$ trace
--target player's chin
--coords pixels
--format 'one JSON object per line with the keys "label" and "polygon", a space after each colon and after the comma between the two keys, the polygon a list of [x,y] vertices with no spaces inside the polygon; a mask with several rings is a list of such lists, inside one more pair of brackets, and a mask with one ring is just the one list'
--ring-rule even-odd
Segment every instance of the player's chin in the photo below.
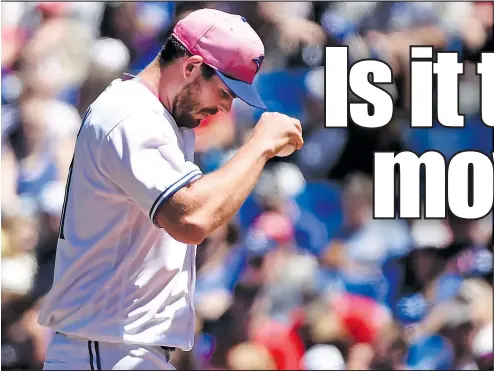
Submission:
{"label": "player's chin", "polygon": [[206,118],[202,117],[197,118],[193,117],[191,117],[191,122],[190,126],[194,128],[199,126],[204,122],[206,121]]}
{"label": "player's chin", "polygon": [[204,118],[202,115],[190,114],[188,117],[188,127],[190,128],[194,128],[200,125]]}
{"label": "player's chin", "polygon": [[177,124],[181,127],[183,127],[191,129],[198,127],[203,120],[202,119],[194,118],[193,116],[183,117],[180,121],[177,121]]}

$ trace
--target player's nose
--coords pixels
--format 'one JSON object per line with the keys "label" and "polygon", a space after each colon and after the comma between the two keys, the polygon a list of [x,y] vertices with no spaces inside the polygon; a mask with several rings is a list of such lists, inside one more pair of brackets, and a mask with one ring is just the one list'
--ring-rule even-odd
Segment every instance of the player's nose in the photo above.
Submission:
{"label": "player's nose", "polygon": [[229,100],[228,102],[223,102],[218,105],[218,109],[219,111],[227,113],[230,112],[232,106],[233,100]]}

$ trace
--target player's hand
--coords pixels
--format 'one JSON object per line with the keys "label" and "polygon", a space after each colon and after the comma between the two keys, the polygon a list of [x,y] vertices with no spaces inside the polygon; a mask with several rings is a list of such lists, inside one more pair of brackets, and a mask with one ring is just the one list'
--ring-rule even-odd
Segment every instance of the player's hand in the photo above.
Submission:
{"label": "player's hand", "polygon": [[287,145],[292,144],[298,151],[302,148],[304,141],[302,135],[302,128],[299,120],[290,117],[281,113],[269,112],[264,112],[254,129],[250,139],[265,146],[266,153],[269,159],[275,156]]}

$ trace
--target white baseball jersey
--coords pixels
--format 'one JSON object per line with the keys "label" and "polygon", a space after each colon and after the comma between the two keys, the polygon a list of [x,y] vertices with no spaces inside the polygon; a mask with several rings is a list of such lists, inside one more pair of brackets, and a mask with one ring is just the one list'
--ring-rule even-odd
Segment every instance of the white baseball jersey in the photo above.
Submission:
{"label": "white baseball jersey", "polygon": [[79,132],[67,187],[58,243],[53,287],[43,303],[39,318],[39,323],[62,333],[96,341],[117,342],[175,347],[190,351],[194,338],[195,315],[193,305],[196,247],[176,241],[164,230],[153,223],[157,209],[179,189],[202,176],[200,169],[193,163],[194,147],[194,134],[192,129],[178,128],[173,118],[153,93],[137,79],[126,81],[117,78],[93,103],[86,114]]}

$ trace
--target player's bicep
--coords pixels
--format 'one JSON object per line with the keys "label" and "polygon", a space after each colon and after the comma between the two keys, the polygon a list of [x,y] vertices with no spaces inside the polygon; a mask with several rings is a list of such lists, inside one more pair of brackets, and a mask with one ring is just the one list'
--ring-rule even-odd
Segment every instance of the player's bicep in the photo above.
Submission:
{"label": "player's bicep", "polygon": [[183,154],[175,143],[169,140],[160,133],[149,132],[149,127],[145,125],[140,127],[129,125],[135,123],[129,123],[121,128],[116,128],[106,137],[101,149],[100,158],[102,169],[109,178],[150,217],[154,223],[157,210],[180,189],[202,176],[201,170],[193,163],[185,160]]}
{"label": "player's bicep", "polygon": [[197,178],[179,189],[164,202],[160,203],[155,212],[153,218],[153,222],[158,226],[166,230],[171,235],[178,240],[183,240],[183,235],[190,236],[196,234],[194,230],[190,230],[193,226],[187,224],[187,217],[194,210],[195,202],[192,189],[191,188],[193,183]]}

